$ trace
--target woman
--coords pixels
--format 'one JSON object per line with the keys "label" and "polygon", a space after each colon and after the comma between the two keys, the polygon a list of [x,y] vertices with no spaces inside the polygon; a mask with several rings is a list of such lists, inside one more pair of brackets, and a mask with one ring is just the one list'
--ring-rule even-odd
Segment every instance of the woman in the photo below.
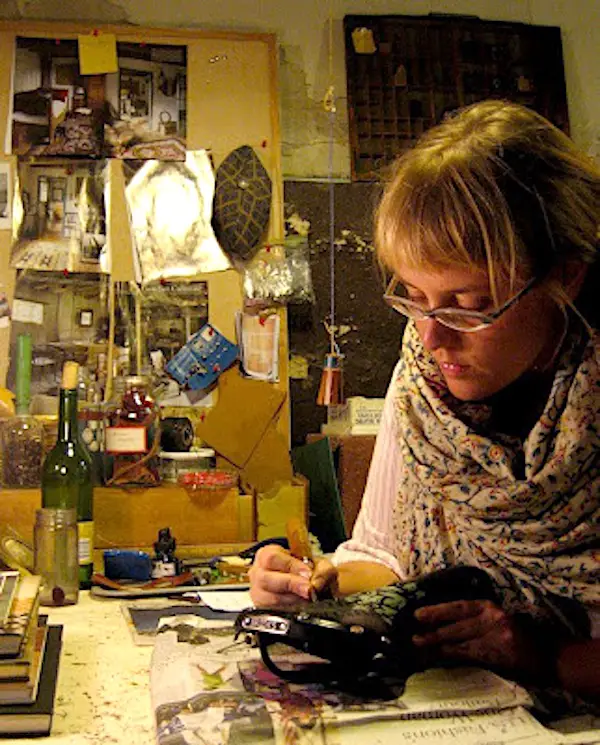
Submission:
{"label": "woman", "polygon": [[284,605],[308,598],[311,590],[344,595],[419,576],[444,566],[467,563],[487,570],[499,587],[501,602],[461,601],[430,606],[416,612],[423,631],[413,640],[441,658],[495,666],[517,677],[560,685],[587,696],[600,696],[600,423],[600,336],[598,332],[598,229],[600,222],[600,172],[564,135],[538,114],[510,102],[490,101],[475,104],[426,133],[414,149],[402,156],[380,204],[375,225],[378,256],[393,276],[384,300],[408,318],[401,359],[393,373],[361,511],[351,539],[338,548],[332,563],[322,559],[310,577],[304,565],[279,548],[268,547],[260,551],[251,572],[252,598],[257,605]]}

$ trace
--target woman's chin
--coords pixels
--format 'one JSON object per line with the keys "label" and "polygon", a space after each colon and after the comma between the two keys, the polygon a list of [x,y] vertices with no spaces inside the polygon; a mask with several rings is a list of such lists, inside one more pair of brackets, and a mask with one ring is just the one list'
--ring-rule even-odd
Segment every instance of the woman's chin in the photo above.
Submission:
{"label": "woman's chin", "polygon": [[497,392],[497,388],[488,384],[484,384],[483,381],[471,380],[459,380],[446,378],[446,383],[449,391],[456,399],[467,402],[470,401],[479,401],[487,398]]}

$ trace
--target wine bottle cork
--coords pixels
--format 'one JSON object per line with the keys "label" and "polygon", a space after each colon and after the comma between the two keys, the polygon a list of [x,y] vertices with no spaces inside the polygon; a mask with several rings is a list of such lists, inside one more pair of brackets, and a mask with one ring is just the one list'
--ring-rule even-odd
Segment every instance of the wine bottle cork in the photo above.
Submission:
{"label": "wine bottle cork", "polygon": [[61,387],[62,389],[69,390],[76,389],[78,384],[78,372],[79,366],[77,362],[73,361],[65,361],[63,368]]}

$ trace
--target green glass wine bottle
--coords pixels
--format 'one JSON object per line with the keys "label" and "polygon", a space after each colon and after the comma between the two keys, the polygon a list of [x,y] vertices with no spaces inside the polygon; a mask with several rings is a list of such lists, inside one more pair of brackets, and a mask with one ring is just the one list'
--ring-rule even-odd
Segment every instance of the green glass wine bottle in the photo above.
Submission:
{"label": "green glass wine bottle", "polygon": [[42,506],[49,508],[72,508],[77,509],[79,542],[78,550],[79,558],[79,577],[81,589],[90,589],[93,570],[93,494],[92,461],[86,447],[79,438],[77,413],[78,399],[78,363],[67,361],[64,365],[60,392],[58,436],[56,444],[46,457],[42,469]]}

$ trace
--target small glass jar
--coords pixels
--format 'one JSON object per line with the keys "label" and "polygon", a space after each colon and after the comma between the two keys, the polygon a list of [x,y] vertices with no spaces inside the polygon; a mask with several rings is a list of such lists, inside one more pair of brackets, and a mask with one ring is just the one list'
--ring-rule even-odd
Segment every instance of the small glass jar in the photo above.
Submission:
{"label": "small glass jar", "polygon": [[139,485],[150,486],[159,484],[158,454],[160,443],[160,432],[159,409],[150,393],[149,381],[144,376],[128,376],[125,380],[124,390],[119,398],[108,406],[104,436],[106,459],[108,469],[106,485]]}
{"label": "small glass jar", "polygon": [[42,578],[40,593],[40,604],[44,606],[63,606],[77,603],[79,586],[78,535],[76,509],[42,508],[36,511],[36,519],[34,527],[34,572]]}
{"label": "small glass jar", "polygon": [[177,483],[180,475],[186,473],[196,472],[200,470],[207,470],[215,467],[215,450],[208,448],[200,448],[202,449],[185,452],[172,452],[162,451],[159,453],[160,461],[160,469],[161,481],[169,483]]}
{"label": "small glass jar", "polygon": [[18,415],[1,422],[0,435],[0,442],[2,462],[2,485],[6,487],[20,487],[24,488],[39,487],[41,479],[41,469],[43,457],[42,447],[43,439],[43,425],[31,415]]}

